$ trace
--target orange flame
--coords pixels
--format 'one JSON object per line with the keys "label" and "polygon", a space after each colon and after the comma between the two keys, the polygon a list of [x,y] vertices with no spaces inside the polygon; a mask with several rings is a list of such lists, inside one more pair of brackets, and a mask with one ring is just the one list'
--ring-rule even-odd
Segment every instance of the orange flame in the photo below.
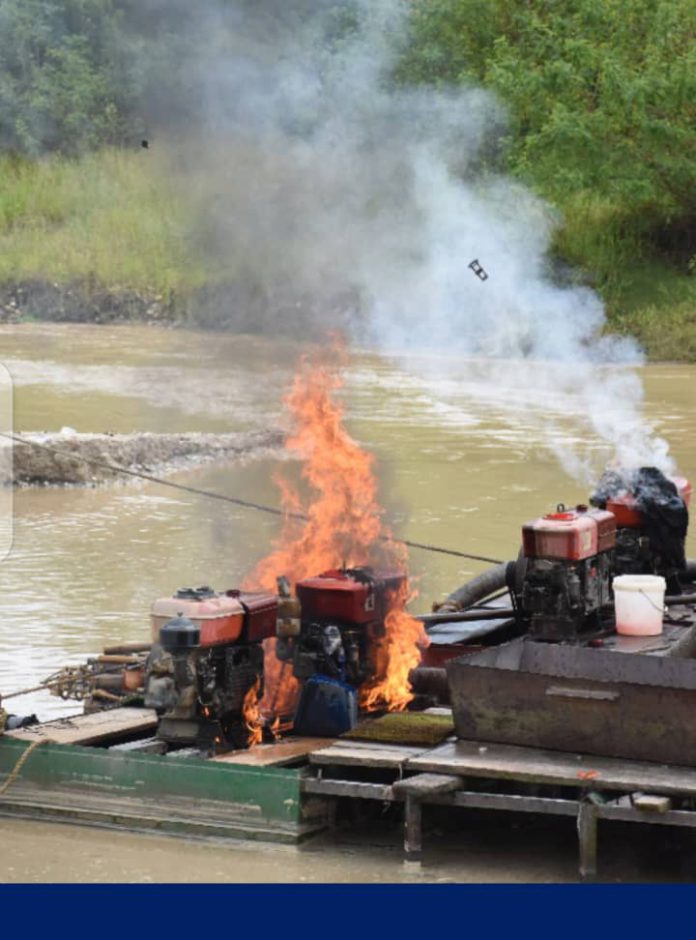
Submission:
{"label": "orange flame", "polygon": [[[377,486],[373,470],[374,460],[348,433],[343,425],[344,409],[333,397],[343,383],[336,370],[326,366],[314,366],[305,359],[285,401],[294,425],[286,441],[287,449],[303,461],[301,475],[312,491],[312,498],[305,507],[298,492],[287,481],[279,479],[285,516],[282,533],[274,551],[257,565],[250,579],[255,587],[274,590],[278,574],[284,574],[292,583],[330,568],[338,568],[344,564],[361,565],[370,561],[382,533],[381,512],[377,499]],[[293,518],[290,513],[304,513],[306,521]]]}
{"label": "orange flame", "polygon": [[365,711],[387,710],[392,711],[402,711],[413,697],[408,677],[411,670],[420,664],[421,650],[429,642],[422,623],[409,615],[404,608],[409,598],[406,586],[392,598],[389,612],[385,619],[385,636],[378,650],[378,674],[375,680],[362,686],[359,694],[360,706]]}
{"label": "orange flame", "polygon": [[[332,568],[370,564],[406,569],[407,553],[404,544],[394,542],[383,522],[374,469],[375,459],[351,437],[344,426],[344,408],[335,398],[343,383],[338,368],[344,357],[339,354],[332,365],[320,364],[304,359],[285,402],[293,423],[286,441],[286,448],[302,461],[301,476],[312,494],[306,502],[289,482],[279,479],[285,516],[281,535],[273,551],[259,562],[244,586],[274,590],[278,575],[284,575],[293,583]],[[402,710],[412,697],[407,672],[421,660],[419,648],[429,643],[423,625],[406,614],[407,589],[394,598],[392,609],[385,620],[386,634],[377,653],[378,676],[361,695],[367,709]],[[296,698],[299,687],[288,664],[280,664],[271,650],[266,648],[266,693],[260,707],[265,714],[278,715]],[[291,514],[307,516],[301,521]]]}
{"label": "orange flame", "polygon": [[252,747],[262,742],[262,728],[261,713],[259,705],[259,694],[261,682],[260,676],[256,680],[253,686],[249,688],[244,698],[242,712],[242,716],[248,733],[247,746]]}
{"label": "orange flame", "polygon": [[271,638],[263,641],[264,655],[264,695],[259,706],[261,714],[268,718],[276,718],[280,721],[280,716],[289,716],[294,713],[300,690],[300,684],[293,674],[291,664],[278,659],[276,655],[277,639]]}

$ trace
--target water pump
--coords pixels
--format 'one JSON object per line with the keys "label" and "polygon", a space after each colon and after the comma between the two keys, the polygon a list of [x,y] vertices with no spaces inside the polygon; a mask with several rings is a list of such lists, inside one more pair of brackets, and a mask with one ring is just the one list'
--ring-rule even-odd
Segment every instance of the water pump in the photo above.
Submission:
{"label": "water pump", "polygon": [[156,600],[152,608],[153,647],[146,666],[145,689],[145,705],[157,709],[160,715],[157,736],[173,745],[194,745],[205,750],[214,746],[244,747],[249,739],[243,712],[245,697],[252,689],[260,696],[263,691],[264,663],[262,641],[275,635],[278,603],[274,594],[251,594],[234,590],[218,593],[208,587],[179,589],[174,596]]}
{"label": "water pump", "polygon": [[522,615],[528,622],[529,635],[539,639],[556,641],[574,639],[581,634],[600,627],[602,609],[610,604],[614,549],[616,542],[616,518],[607,510],[591,509],[583,505],[570,510],[560,503],[556,511],[523,525],[523,553],[517,568],[522,574],[517,601]]}
{"label": "water pump", "polygon": [[317,674],[340,680],[357,688],[377,674],[376,654],[384,633],[384,620],[396,595],[405,589],[406,575],[399,571],[357,567],[346,569],[336,569],[299,581],[296,585],[296,594],[299,604],[298,617],[291,628],[280,627],[281,636],[277,648],[279,658],[291,661],[296,678],[304,680]]}

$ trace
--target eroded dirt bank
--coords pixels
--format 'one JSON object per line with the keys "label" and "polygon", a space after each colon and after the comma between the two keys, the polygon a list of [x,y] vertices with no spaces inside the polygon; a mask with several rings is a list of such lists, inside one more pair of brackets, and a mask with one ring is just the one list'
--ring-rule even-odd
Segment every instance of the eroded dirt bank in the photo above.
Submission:
{"label": "eroded dirt bank", "polygon": [[14,484],[31,485],[99,484],[122,477],[117,470],[108,466],[159,474],[204,462],[249,457],[280,448],[283,442],[283,432],[273,429],[264,431],[215,434],[190,432],[182,433],[84,434],[66,429],[59,433],[23,433],[15,436],[26,443],[6,442],[0,457],[6,481],[10,475]]}

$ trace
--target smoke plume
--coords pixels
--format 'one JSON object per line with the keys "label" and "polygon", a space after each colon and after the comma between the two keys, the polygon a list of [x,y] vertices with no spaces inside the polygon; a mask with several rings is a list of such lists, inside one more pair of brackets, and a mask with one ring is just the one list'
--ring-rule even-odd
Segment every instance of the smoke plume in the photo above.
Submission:
{"label": "smoke plume", "polygon": [[[589,288],[561,282],[547,255],[555,219],[551,209],[520,185],[496,173],[506,118],[498,100],[479,88],[444,89],[397,87],[390,77],[408,31],[409,5],[399,0],[205,1],[195,5],[195,35],[182,49],[178,85],[189,89],[186,115],[198,124],[195,146],[179,146],[180,167],[196,174],[200,216],[197,244],[227,271],[222,298],[233,321],[240,309],[255,311],[252,327],[302,335],[341,327],[359,344],[400,354],[428,349],[472,357],[472,395],[494,401],[506,397],[509,415],[539,413],[538,435],[575,478],[591,477],[608,458],[627,465],[652,464],[671,471],[666,443],[655,436],[643,417],[639,349],[629,340],[604,335],[605,317],[600,298]],[[573,415],[602,446],[586,451],[558,433],[548,418],[549,405],[561,417]],[[161,97],[160,115],[183,104]],[[480,280],[468,265],[477,258],[488,279]]]}

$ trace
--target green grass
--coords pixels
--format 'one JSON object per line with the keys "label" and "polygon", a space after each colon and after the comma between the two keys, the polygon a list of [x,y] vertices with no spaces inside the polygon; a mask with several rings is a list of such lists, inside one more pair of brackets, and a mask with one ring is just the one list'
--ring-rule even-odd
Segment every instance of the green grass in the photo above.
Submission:
{"label": "green grass", "polygon": [[[113,290],[132,289],[158,295],[172,294],[184,299],[193,289],[231,275],[231,270],[219,271],[220,262],[206,255],[193,233],[200,232],[201,206],[209,195],[207,177],[183,179],[155,153],[107,149],[75,160],[55,157],[36,162],[0,157],[0,283],[37,279],[58,282],[81,282]],[[668,260],[626,234],[620,207],[592,193],[569,194],[560,208],[564,221],[555,238],[554,252],[578,271],[578,278],[598,288],[607,303],[610,330],[635,335],[653,359],[696,361],[696,279],[684,258]]]}
{"label": "green grass", "polygon": [[575,194],[566,198],[563,208],[564,223],[557,233],[554,244],[556,254],[575,268],[579,280],[587,281],[600,292],[606,302],[609,331],[635,336],[653,360],[696,361],[696,277],[684,255],[670,257],[656,251],[651,252],[648,245],[627,233],[620,207],[593,194]]}
{"label": "green grass", "polygon": [[649,358],[656,361],[681,361],[692,362],[696,361],[696,303],[690,301],[670,306],[659,306],[651,304],[613,316],[610,322],[611,328],[616,332],[636,337],[648,354]]}
{"label": "green grass", "polygon": [[153,291],[157,293],[194,287],[205,282],[210,273],[187,241],[189,207],[171,181],[173,177],[150,152],[104,150],[76,160],[51,158],[36,162],[8,158],[0,159],[0,282],[39,278],[60,281],[86,280],[112,288],[121,287]]}

